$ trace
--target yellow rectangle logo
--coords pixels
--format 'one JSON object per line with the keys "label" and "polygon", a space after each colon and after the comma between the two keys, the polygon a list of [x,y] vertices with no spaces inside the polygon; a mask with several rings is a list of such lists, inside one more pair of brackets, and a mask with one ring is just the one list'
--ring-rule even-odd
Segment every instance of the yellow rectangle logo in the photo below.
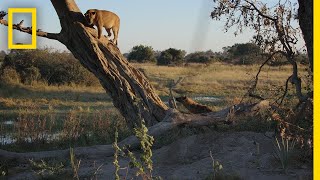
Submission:
{"label": "yellow rectangle logo", "polygon": [[[35,49],[37,48],[36,35],[37,24],[36,21],[36,8],[9,8],[8,11],[8,49]],[[32,40],[31,44],[13,44],[13,14],[16,13],[31,13],[32,17]]]}

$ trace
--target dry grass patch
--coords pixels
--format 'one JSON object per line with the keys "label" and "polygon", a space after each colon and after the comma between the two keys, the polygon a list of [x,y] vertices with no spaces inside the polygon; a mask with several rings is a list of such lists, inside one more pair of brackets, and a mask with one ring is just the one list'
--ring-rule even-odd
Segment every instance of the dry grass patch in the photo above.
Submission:
{"label": "dry grass patch", "polygon": [[[132,66],[143,69],[146,74],[160,95],[168,95],[168,87],[167,85],[170,80],[176,80],[183,76],[184,80],[175,89],[177,93],[186,94],[198,94],[209,95],[228,96],[235,97],[244,95],[255,76],[260,66],[258,65],[252,65],[246,66],[225,64],[221,63],[215,63],[205,66],[201,66],[193,65],[177,67],[159,66],[152,64],[140,64],[136,63]],[[268,90],[273,86],[284,86],[286,80],[291,74],[291,65],[277,67],[265,66],[259,77],[258,89],[264,90]],[[307,74],[302,67],[300,70],[303,77]]]}

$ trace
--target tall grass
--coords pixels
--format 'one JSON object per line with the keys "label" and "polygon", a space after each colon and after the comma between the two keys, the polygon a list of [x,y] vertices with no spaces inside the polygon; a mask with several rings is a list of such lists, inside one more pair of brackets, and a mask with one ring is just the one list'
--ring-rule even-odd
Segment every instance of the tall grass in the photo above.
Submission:
{"label": "tall grass", "polygon": [[286,174],[290,163],[290,159],[292,155],[292,151],[293,151],[296,144],[296,140],[295,139],[291,140],[287,138],[281,138],[281,142],[280,143],[277,137],[276,137],[273,143],[274,149],[274,154],[277,159],[278,160],[280,161],[283,169]]}
{"label": "tall grass", "polygon": [[[1,129],[0,136],[2,140],[2,144],[0,144],[0,148],[18,151],[41,150],[67,148],[69,145],[82,146],[97,144],[111,143],[113,140],[115,129],[118,128],[121,139],[127,136],[129,132],[124,120],[118,112],[113,110],[94,111],[92,110],[74,109],[65,114],[59,115],[49,113],[51,112],[44,113],[39,110],[39,107],[31,107],[28,109],[21,109],[18,114],[18,118],[13,122],[12,127],[5,127],[2,123],[0,127]],[[10,138],[13,143],[7,144],[4,143],[5,139],[3,138]]]}
{"label": "tall grass", "polygon": [[[129,131],[124,120],[120,114],[113,106],[111,98],[106,94],[104,89],[100,86],[92,87],[81,86],[72,84],[59,86],[49,86],[44,83],[38,82],[31,85],[25,85],[17,83],[9,84],[0,83],[0,148],[4,148],[21,151],[34,150],[40,150],[54,148],[68,148],[70,144],[78,146],[106,143],[111,143],[114,139],[115,128],[118,127],[120,139],[128,135]],[[182,77],[183,81],[178,84],[173,90],[174,96],[184,95],[193,96],[217,96],[222,97],[222,101],[207,104],[214,110],[218,110],[232,104],[240,102],[241,98],[246,92],[250,84],[258,69],[258,65],[242,66],[238,66],[220,63],[214,63],[209,65],[193,65],[182,67],[175,67],[157,66],[153,64],[132,64],[138,68],[143,69],[148,79],[150,80],[158,94],[164,99],[169,96],[169,83]],[[271,67],[266,66],[260,76],[258,87],[258,92],[272,95],[283,92],[276,87],[283,86],[287,78],[291,73],[291,66]],[[4,138],[12,138],[16,143],[9,145],[3,145]],[[13,121],[13,125],[7,125],[2,122]],[[302,70],[301,74],[307,73]]]}
{"label": "tall grass", "polygon": [[[176,80],[180,77],[183,77],[184,79],[175,90],[179,93],[190,94],[200,94],[222,96],[228,96],[237,97],[242,95],[246,92],[257,72],[259,65],[250,65],[246,66],[234,65],[219,63],[214,63],[207,66],[201,65],[194,65],[183,67],[175,67],[157,66],[150,64],[134,64],[135,67],[142,68],[153,84],[160,95],[166,95],[169,93],[165,83],[172,79]],[[276,67],[266,66],[261,73],[258,88],[262,91],[269,90],[276,86],[284,86],[286,80],[291,74],[291,66],[284,66]],[[301,73],[306,75],[305,69],[301,69]]]}

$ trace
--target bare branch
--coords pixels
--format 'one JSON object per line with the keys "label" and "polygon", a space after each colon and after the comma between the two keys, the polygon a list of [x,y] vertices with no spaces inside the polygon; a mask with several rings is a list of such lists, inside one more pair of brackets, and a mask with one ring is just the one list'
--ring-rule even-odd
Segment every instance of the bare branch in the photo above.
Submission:
{"label": "bare branch", "polygon": [[280,105],[282,104],[285,97],[288,91],[288,84],[290,80],[292,77],[293,76],[289,76],[287,80],[286,81],[285,86],[285,90],[283,96],[282,95],[281,99],[279,106]]}
{"label": "bare branch", "polygon": [[[270,20],[274,21],[278,20],[277,19],[267,15],[261,12],[254,4],[254,3],[251,2],[247,0],[244,1],[251,5],[254,9],[255,10],[256,10],[259,15]],[[251,9],[247,8],[250,10],[253,10]]]}
{"label": "bare branch", "polygon": [[259,95],[254,94],[254,92],[258,83],[260,72],[261,74],[262,69],[274,56],[275,55],[279,53],[283,54],[283,52],[281,51],[277,51],[273,53],[260,65],[259,69],[255,77],[254,83],[250,89],[249,89],[247,94],[251,97],[256,98],[261,100],[265,100],[265,98],[264,98]]}
{"label": "bare branch", "polygon": [[[60,33],[50,33],[42,31],[39,28],[36,33],[37,36],[46,38],[60,41],[62,38]],[[17,30],[24,33],[31,34],[32,36],[32,27],[25,27],[21,26],[23,25],[23,19],[19,24],[15,24],[13,25],[13,29]],[[8,26],[8,22],[6,20],[2,19],[0,19],[0,24],[5,25],[3,26]]]}

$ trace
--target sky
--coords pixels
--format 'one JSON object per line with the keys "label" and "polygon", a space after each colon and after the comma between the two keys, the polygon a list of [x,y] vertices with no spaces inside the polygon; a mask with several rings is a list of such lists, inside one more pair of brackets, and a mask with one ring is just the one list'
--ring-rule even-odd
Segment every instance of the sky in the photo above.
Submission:
{"label": "sky", "polygon": [[[122,53],[130,52],[133,46],[142,44],[143,45],[152,46],[154,50],[164,50],[170,48],[182,49],[188,52],[211,50],[215,52],[222,51],[222,47],[231,46],[236,43],[244,43],[248,42],[252,39],[253,33],[247,30],[242,34],[235,37],[232,30],[226,33],[223,30],[224,22],[213,21],[210,17],[210,13],[213,8],[213,4],[212,0],[120,0],[75,0],[78,6],[83,13],[88,9],[102,9],[111,11],[117,14],[121,20],[118,45]],[[60,27],[59,20],[57,15],[49,0],[0,0],[0,11],[3,10],[7,11],[8,8],[29,7],[33,7],[37,8],[37,26],[44,31],[51,32],[60,32]],[[37,36],[37,47],[50,47],[60,50],[67,50],[65,46],[57,41],[45,39]],[[7,27],[0,25],[0,50],[7,50]],[[14,42],[30,43],[32,39],[30,35],[15,31],[14,34]],[[24,26],[31,26],[31,15],[19,14],[15,14],[13,23],[17,23],[24,19]]]}

